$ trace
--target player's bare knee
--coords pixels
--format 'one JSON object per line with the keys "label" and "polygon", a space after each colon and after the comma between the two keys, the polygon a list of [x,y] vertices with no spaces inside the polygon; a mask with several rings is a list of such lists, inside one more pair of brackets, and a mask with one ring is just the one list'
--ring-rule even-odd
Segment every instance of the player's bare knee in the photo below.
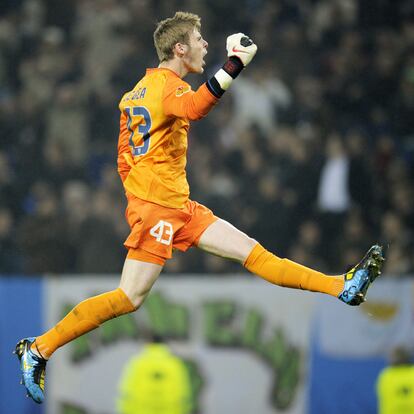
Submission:
{"label": "player's bare knee", "polygon": [[146,296],[144,297],[138,297],[132,300],[131,301],[134,307],[135,312],[136,311],[141,307],[145,300]]}
{"label": "player's bare knee", "polygon": [[258,242],[254,239],[248,236],[247,235],[240,249],[240,254],[239,259],[240,263],[244,263],[251,252]]}
{"label": "player's bare knee", "polygon": [[150,291],[160,272],[163,267],[151,263],[141,262],[137,260],[126,259],[119,286],[125,293],[131,302],[135,309],[138,309],[142,304]]}
{"label": "player's bare knee", "polygon": [[146,297],[148,293],[143,294],[139,292],[126,292],[126,294],[133,306],[135,311],[139,309],[144,302]]}
{"label": "player's bare knee", "polygon": [[257,243],[257,241],[245,235],[242,240],[240,240],[231,247],[224,256],[234,260],[242,264],[244,263]]}
{"label": "player's bare knee", "polygon": [[139,309],[143,303],[150,290],[150,288],[146,286],[145,287],[141,286],[137,286],[133,284],[129,283],[125,283],[121,282],[119,286],[124,292],[134,307],[135,311]]}
{"label": "player's bare knee", "polygon": [[258,242],[255,239],[248,236],[247,235],[246,246],[247,250],[249,250],[249,253],[255,247]]}

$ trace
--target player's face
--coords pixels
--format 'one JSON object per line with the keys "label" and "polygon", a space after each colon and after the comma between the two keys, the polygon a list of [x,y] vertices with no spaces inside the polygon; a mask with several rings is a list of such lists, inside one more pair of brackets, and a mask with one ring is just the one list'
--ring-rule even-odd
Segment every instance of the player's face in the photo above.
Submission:
{"label": "player's face", "polygon": [[203,73],[205,64],[204,57],[207,53],[208,44],[202,37],[200,33],[197,29],[193,29],[195,30],[190,34],[189,39],[189,45],[184,57],[184,62],[187,68],[188,72],[193,73]]}

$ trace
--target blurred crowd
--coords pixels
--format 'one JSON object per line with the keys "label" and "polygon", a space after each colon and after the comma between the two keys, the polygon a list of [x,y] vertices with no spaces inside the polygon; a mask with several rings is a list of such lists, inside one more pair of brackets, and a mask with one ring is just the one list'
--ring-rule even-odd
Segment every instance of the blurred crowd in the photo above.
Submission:
{"label": "blurred crowd", "polygon": [[[156,22],[182,9],[202,16],[202,32],[209,45],[205,75],[188,77],[194,88],[213,75],[226,58],[225,38],[236,31],[250,34],[260,49],[253,63],[243,72],[208,117],[192,125],[189,136],[188,173],[192,198],[207,205],[221,218],[226,219],[277,254],[330,273],[342,271],[357,260],[372,243],[378,241],[388,246],[385,273],[396,277],[414,272],[414,2],[407,0],[241,0],[236,4],[227,0],[59,0],[3,0],[0,7],[0,273],[120,273],[126,251],[122,245],[129,231],[124,218],[125,200],[116,165],[120,97],[134,86],[147,68],[159,65],[151,38]],[[241,266],[194,250],[176,255],[166,266],[167,272],[242,272]]]}

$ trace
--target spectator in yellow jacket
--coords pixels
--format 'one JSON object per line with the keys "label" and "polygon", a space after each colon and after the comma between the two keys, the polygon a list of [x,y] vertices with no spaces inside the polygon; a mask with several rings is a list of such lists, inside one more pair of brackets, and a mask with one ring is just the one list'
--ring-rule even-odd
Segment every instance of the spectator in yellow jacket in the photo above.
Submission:
{"label": "spectator in yellow jacket", "polygon": [[145,346],[142,352],[130,360],[127,364],[122,375],[117,403],[118,414],[190,414],[192,409],[191,394],[191,385],[188,371],[183,361],[171,352],[167,345],[156,341]]}
{"label": "spectator in yellow jacket", "polygon": [[390,366],[385,368],[379,375],[377,383],[378,409],[379,414],[410,414],[414,413],[414,366],[407,350],[401,347],[393,349],[391,357]]}

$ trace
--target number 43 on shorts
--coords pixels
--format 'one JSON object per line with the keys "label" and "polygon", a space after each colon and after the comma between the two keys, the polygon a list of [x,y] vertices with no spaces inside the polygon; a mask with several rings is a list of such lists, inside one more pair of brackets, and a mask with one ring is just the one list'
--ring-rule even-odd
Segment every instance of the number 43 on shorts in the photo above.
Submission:
{"label": "number 43 on shorts", "polygon": [[150,235],[154,237],[155,237],[156,241],[163,244],[168,245],[170,245],[172,240],[173,233],[173,229],[172,224],[168,222],[163,220],[160,220],[157,224],[150,229]]}

